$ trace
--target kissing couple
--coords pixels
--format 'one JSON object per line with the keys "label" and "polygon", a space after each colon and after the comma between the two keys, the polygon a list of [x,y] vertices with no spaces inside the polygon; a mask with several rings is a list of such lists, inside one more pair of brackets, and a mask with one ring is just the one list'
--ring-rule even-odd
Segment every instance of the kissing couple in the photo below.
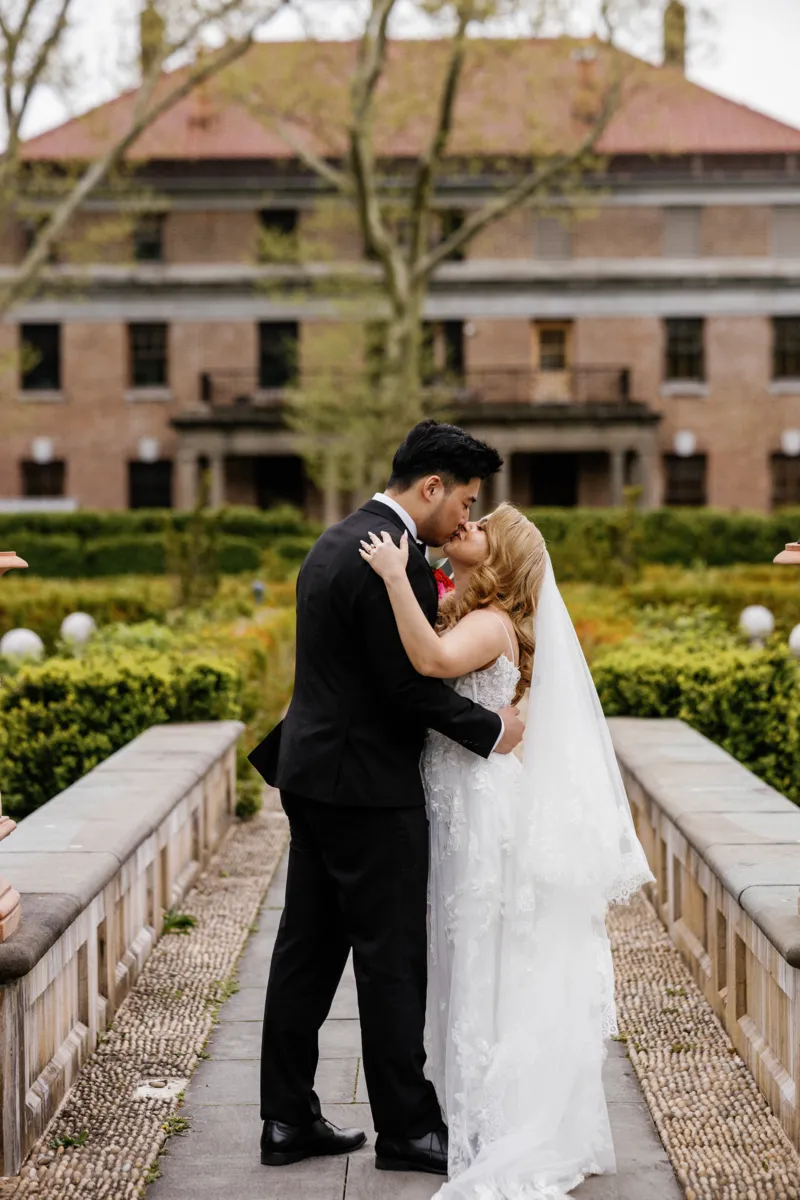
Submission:
{"label": "kissing couple", "polygon": [[[314,1088],[319,1036],[351,951],[358,994],[364,1073],[376,1131],[375,1166],[384,1171],[423,1171],[448,1177],[436,1195],[443,1200],[560,1200],[588,1175],[615,1171],[614,1152],[601,1076],[607,1039],[616,1032],[612,967],[605,917],[608,904],[626,901],[653,878],[636,835],[603,713],[538,528],[508,503],[477,523],[468,520],[481,485],[503,465],[497,451],[456,427],[427,420],[414,427],[396,453],[387,490],[323,534],[304,562],[297,584],[297,652],[294,694],[285,719],[250,756],[265,780],[279,789],[291,831],[286,901],[273,953],[265,1009],[261,1068],[262,1164],[280,1166],[313,1157],[354,1152],[367,1141],[362,1130],[339,1130],[324,1118]],[[443,546],[456,586],[441,598],[424,547]],[[528,694],[526,726],[516,706]]]}

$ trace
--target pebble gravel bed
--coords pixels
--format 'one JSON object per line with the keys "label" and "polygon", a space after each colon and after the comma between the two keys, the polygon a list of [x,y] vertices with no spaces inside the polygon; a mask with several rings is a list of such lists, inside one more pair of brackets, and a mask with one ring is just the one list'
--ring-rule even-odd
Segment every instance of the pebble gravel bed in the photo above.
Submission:
{"label": "pebble gravel bed", "polygon": [[609,914],[609,929],[614,957],[619,1026],[649,1108],[687,1200],[797,1200],[800,1195],[800,1158],[696,983],[649,902],[640,893],[628,907],[614,907]]}
{"label": "pebble gravel bed", "polygon": [[4,1200],[40,1197],[44,1200],[123,1200],[142,1195],[148,1182],[158,1177],[158,1157],[169,1137],[186,1133],[186,1122],[180,1115],[182,1090],[201,1057],[220,1005],[237,989],[233,972],[287,840],[287,823],[273,793],[262,811],[249,823],[236,823],[179,908],[197,922],[188,932],[164,935],[149,957],[140,976],[94,1054],[89,1059],[56,1116],[25,1163],[21,1176],[0,1181],[0,1196]]}

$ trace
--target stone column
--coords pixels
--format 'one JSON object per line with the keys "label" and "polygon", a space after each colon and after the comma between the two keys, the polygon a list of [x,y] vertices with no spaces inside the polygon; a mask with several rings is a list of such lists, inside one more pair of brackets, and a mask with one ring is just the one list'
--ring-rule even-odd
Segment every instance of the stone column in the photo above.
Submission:
{"label": "stone column", "polygon": [[[0,943],[7,941],[20,925],[22,913],[20,895],[4,877],[0,876]],[[13,568],[26,568],[28,564],[12,551],[0,551],[0,577]],[[8,817],[2,815],[2,807],[0,802],[0,842],[12,833],[16,827],[15,822]]]}
{"label": "stone column", "polygon": [[619,507],[623,504],[625,480],[625,449],[614,448],[609,453],[611,502],[612,507]]}
{"label": "stone column", "polygon": [[498,473],[493,476],[492,482],[494,507],[497,507],[500,503],[509,501],[511,497],[511,450],[499,450],[503,456],[503,465]]}
{"label": "stone column", "polygon": [[660,469],[660,459],[658,448],[638,452],[638,482],[642,489],[641,507],[646,510],[659,507],[662,502],[662,493]]}
{"label": "stone column", "polygon": [[336,475],[335,465],[332,459],[328,459],[326,466],[326,471],[324,483],[323,506],[323,522],[327,528],[337,523],[341,518],[341,496]]}
{"label": "stone column", "polygon": [[225,500],[224,458],[221,452],[216,452],[209,456],[210,485],[209,504],[212,509],[218,509],[224,506]]}
{"label": "stone column", "polygon": [[198,491],[198,462],[196,453],[192,450],[181,448],[178,452],[177,459],[175,504],[177,509],[183,511],[190,511],[195,507]]}

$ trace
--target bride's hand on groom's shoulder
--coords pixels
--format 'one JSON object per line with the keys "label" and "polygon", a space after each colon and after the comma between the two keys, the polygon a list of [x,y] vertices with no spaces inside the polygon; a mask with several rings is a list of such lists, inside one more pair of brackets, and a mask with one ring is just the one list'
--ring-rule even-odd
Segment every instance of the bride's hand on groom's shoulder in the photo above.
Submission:
{"label": "bride's hand on groom's shoulder", "polygon": [[390,535],[384,531],[380,538],[373,533],[369,534],[370,541],[361,541],[360,555],[387,584],[405,577],[409,554],[408,533],[403,533],[399,546],[393,542]]}

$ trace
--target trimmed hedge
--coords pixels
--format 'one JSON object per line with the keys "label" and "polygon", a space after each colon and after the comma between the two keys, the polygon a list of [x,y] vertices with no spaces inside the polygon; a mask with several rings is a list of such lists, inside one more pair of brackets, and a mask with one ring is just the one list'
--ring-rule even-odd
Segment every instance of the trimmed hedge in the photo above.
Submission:
{"label": "trimmed hedge", "polygon": [[800,799],[800,771],[797,766],[800,741],[800,676],[797,665],[783,647],[773,647],[762,653],[721,644],[705,647],[675,641],[658,645],[632,642],[604,650],[592,663],[592,672],[606,716],[669,717],[682,719],[722,747],[760,777],[796,802]]}
{"label": "trimmed hedge", "polygon": [[[0,541],[8,541],[36,534],[49,536],[56,535],[77,537],[81,542],[98,538],[130,537],[145,534],[162,534],[167,527],[184,528],[192,513],[158,509],[111,511],[79,510],[73,513],[34,513],[0,514]],[[281,506],[267,510],[233,507],[220,510],[219,527],[223,534],[244,538],[264,544],[279,536],[318,536],[321,526],[305,518],[300,511],[290,506]]]}
{"label": "trimmed hedge", "polygon": [[[29,563],[29,573],[43,578],[96,578],[134,574],[159,575],[168,569],[167,541],[171,530],[184,531],[193,514],[160,510],[136,510],[113,512],[40,513],[0,515],[0,545],[17,550]],[[214,515],[220,570],[227,574],[258,571],[263,551],[269,548],[272,559],[287,570],[300,564],[322,529],[319,525],[304,518],[297,510],[287,506],[264,511],[241,508],[226,509]]]}
{"label": "trimmed hedge", "polygon": [[92,615],[100,627],[122,621],[134,623],[150,620],[164,621],[174,604],[174,586],[168,578],[125,578],[109,580],[56,580],[33,578],[24,573],[13,572],[4,578],[0,587],[0,636],[12,628],[27,627],[38,633],[49,648],[54,647],[58,639],[61,622],[70,612],[83,611]]}
{"label": "trimmed hedge", "polygon": [[729,629],[736,629],[742,610],[748,605],[763,604],[773,613],[778,631],[784,634],[800,622],[800,570],[764,565],[688,570],[651,566],[646,569],[641,578],[629,584],[625,590],[626,603],[638,611],[649,606],[688,613],[700,608],[716,610]]}
{"label": "trimmed hedge", "polygon": [[82,660],[57,658],[38,666],[24,667],[0,688],[0,757],[2,761],[4,806],[18,818],[34,810],[153,724],[171,721],[214,720],[239,717],[242,680],[236,664],[222,658],[119,651]]}
{"label": "trimmed hedge", "polygon": [[[27,535],[14,546],[30,565],[28,574],[44,578],[97,578],[128,575],[159,575],[168,571],[166,536],[163,532],[92,539],[82,542],[73,535],[56,535],[49,537],[37,534]],[[218,538],[218,563],[222,573],[258,572],[265,548],[285,572],[300,565],[314,543],[314,535],[277,535],[264,547],[257,541],[238,536],[223,535]]]}
{"label": "trimmed hedge", "polygon": [[689,566],[699,563],[715,566],[749,563],[768,564],[785,543],[800,538],[800,510],[783,510],[770,514],[694,509],[667,508],[645,512],[633,512],[623,509],[538,509],[527,511],[546,537],[559,577],[565,579],[608,580],[608,570],[615,571],[617,556],[627,554],[640,564],[656,563]]}

